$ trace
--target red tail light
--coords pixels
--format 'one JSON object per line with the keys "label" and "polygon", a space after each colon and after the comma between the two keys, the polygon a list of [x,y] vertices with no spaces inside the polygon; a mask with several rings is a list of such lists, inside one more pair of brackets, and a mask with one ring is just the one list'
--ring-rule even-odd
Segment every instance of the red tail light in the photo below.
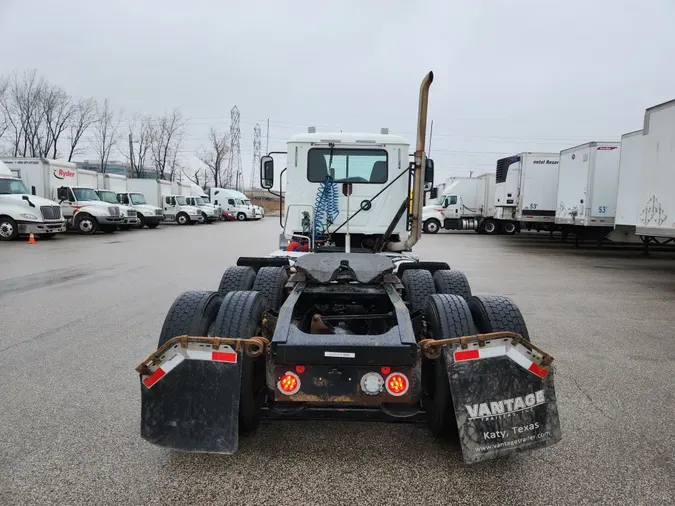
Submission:
{"label": "red tail light", "polygon": [[406,376],[400,373],[395,372],[389,375],[385,381],[385,385],[388,393],[394,396],[400,396],[405,394],[408,390],[409,384],[408,380]]}
{"label": "red tail light", "polygon": [[287,395],[291,395],[296,393],[300,388],[300,380],[298,376],[293,372],[287,371],[276,384],[281,392]]}

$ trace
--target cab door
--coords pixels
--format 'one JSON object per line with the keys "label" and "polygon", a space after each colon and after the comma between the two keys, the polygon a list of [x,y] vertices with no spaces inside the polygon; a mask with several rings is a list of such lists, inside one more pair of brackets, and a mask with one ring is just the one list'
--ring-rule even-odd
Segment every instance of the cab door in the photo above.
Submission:
{"label": "cab door", "polygon": [[444,217],[447,219],[456,219],[461,217],[459,201],[457,195],[446,195],[444,200],[442,206],[444,210]]}
{"label": "cab door", "polygon": [[171,196],[165,196],[164,201],[164,213],[166,221],[175,221],[177,212],[176,213],[177,205],[175,197]]}

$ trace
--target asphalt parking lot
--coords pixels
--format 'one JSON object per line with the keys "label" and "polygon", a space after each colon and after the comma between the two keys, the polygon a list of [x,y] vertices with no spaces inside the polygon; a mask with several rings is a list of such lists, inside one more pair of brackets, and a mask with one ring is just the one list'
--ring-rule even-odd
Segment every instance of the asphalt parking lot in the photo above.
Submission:
{"label": "asphalt parking lot", "polygon": [[278,218],[268,217],[259,222],[200,225],[192,227],[164,226],[157,229],[85,237],[70,235],[31,245],[21,241],[0,246],[0,504],[241,504],[310,505],[459,504],[672,504],[675,499],[675,253],[657,253],[646,259],[635,251],[565,247],[543,236],[485,237],[470,233],[424,235],[415,252],[425,259],[444,260],[467,274],[474,293],[510,295],[525,315],[533,341],[557,359],[556,384],[564,439],[553,447],[482,464],[464,465],[458,448],[435,441],[423,427],[405,424],[310,422],[265,423],[256,435],[241,440],[239,453],[232,456],[174,453],[148,444],[139,437],[140,387],[134,367],[153,350],[166,312],[177,294],[190,289],[216,289],[223,270],[240,256],[263,255],[277,248]]}

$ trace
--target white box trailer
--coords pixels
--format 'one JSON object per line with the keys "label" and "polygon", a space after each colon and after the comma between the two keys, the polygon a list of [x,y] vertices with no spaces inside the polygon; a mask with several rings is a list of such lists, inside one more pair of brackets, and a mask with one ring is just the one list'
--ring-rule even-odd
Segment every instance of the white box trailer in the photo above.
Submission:
{"label": "white box trailer", "polygon": [[128,191],[127,182],[128,178],[126,176],[117,174],[98,173],[98,189],[102,189],[114,191],[118,193],[123,193]]}
{"label": "white box trailer", "polygon": [[557,193],[560,153],[534,152],[523,152],[516,155],[498,160],[496,170],[495,207],[494,217],[501,231],[510,234],[517,232],[523,225],[529,229],[552,229],[555,223],[555,216],[557,205]]}
{"label": "white box trailer", "polygon": [[95,171],[84,169],[76,168],[77,176],[77,185],[83,187],[90,188],[95,190],[99,187],[98,184],[98,175],[100,174]]}
{"label": "white box trailer", "polygon": [[616,204],[615,228],[622,228],[634,231],[637,223],[638,195],[637,188],[639,188],[642,163],[643,137],[643,130],[639,130],[622,135]]}
{"label": "white box trailer", "polygon": [[643,130],[643,148],[641,172],[641,180],[637,190],[638,194],[637,209],[637,221],[636,230],[637,234],[650,238],[675,238],[675,100],[649,108],[645,112]]}
{"label": "white box trailer", "polygon": [[138,179],[134,178],[127,181],[127,187],[129,192],[134,192],[143,194],[147,203],[148,204],[156,207],[163,208],[163,201],[165,196],[168,196],[173,194],[171,182],[157,179]]}
{"label": "white box trailer", "polygon": [[602,240],[614,227],[615,221],[621,144],[614,142],[591,142],[561,151],[557,195],[558,207],[556,211],[555,223],[562,230],[563,238],[573,232],[577,239],[589,239]]}

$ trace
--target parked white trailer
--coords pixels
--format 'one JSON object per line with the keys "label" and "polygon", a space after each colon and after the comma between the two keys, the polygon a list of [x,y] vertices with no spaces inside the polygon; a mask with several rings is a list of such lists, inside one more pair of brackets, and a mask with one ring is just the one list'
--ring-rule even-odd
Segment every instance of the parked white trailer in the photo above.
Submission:
{"label": "parked white trailer", "polygon": [[637,190],[638,194],[637,209],[637,221],[636,232],[647,239],[656,238],[675,238],[675,100],[649,108],[645,112],[643,130],[643,150],[641,172],[641,180]]}
{"label": "parked white trailer", "polygon": [[11,169],[20,171],[22,180],[30,187],[32,194],[57,201],[61,209],[61,213],[67,221],[67,225],[76,229],[85,234],[93,234],[98,230],[108,233],[116,231],[118,225],[123,224],[125,219],[119,206],[102,202],[96,193],[97,181],[96,171],[79,171],[74,163],[40,158],[8,158],[3,160]]}
{"label": "parked white trailer", "polygon": [[585,144],[564,150],[560,154],[560,162],[557,197],[558,207],[556,211],[555,222],[562,231],[564,239],[570,232],[574,234],[577,240],[582,239],[602,240],[613,230],[615,222],[621,144],[609,142],[590,142]]}
{"label": "parked white trailer", "polygon": [[643,130],[639,130],[622,135],[621,142],[618,182],[616,205],[615,228],[634,232],[637,224],[638,192],[636,191],[639,186],[641,178],[643,143]]}
{"label": "parked white trailer", "polygon": [[557,187],[560,153],[523,152],[497,161],[494,217],[501,231],[508,234],[516,233],[524,226],[529,229],[545,229],[552,230],[555,223],[555,215],[557,204]]}
{"label": "parked white trailer", "polygon": [[128,178],[126,176],[117,174],[98,173],[98,188],[100,189],[111,190],[120,193],[126,192],[128,190],[127,185]]}

